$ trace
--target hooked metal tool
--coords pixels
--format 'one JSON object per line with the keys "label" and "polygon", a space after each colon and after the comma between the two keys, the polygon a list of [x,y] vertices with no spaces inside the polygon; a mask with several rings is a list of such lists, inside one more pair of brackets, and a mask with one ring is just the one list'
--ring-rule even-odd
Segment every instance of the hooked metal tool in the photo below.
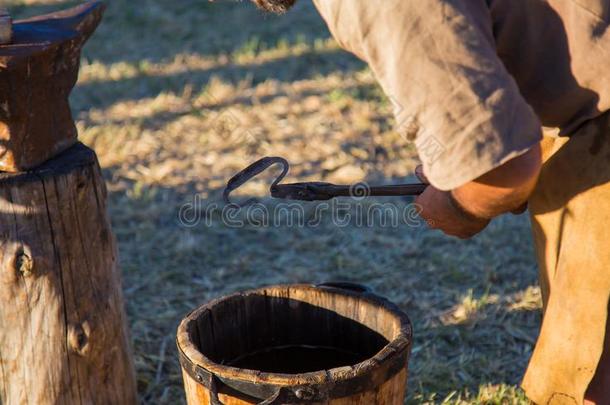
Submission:
{"label": "hooked metal tool", "polygon": [[[329,200],[336,197],[398,196],[413,196],[421,194],[429,184],[422,183],[370,186],[363,183],[359,183],[351,185],[340,185],[324,182],[304,182],[280,184],[289,170],[289,164],[287,160],[281,157],[264,157],[245,168],[230,179],[223,193],[223,198],[226,203],[240,206],[229,200],[230,193],[273,165],[278,164],[282,166],[282,171],[270,186],[270,193],[273,198],[306,201],[320,201]],[[240,205],[245,206],[257,201],[252,198]]]}

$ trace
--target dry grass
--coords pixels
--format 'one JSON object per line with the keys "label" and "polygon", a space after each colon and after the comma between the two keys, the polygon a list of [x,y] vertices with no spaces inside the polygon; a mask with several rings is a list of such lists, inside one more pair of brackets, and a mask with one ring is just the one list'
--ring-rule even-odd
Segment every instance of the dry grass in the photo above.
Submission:
{"label": "dry grass", "polygon": [[[72,100],[82,139],[99,153],[110,193],[111,216],[119,246],[142,403],[171,404],[183,401],[182,384],[174,344],[174,331],[181,317],[192,308],[212,298],[236,290],[280,282],[314,282],[332,279],[347,279],[365,283],[401,306],[410,315],[416,332],[411,364],[408,403],[479,404],[527,403],[516,387],[527,363],[539,324],[539,293],[526,217],[505,217],[494,222],[485,232],[468,242],[455,241],[421,227],[335,227],[327,214],[317,227],[264,227],[251,225],[238,229],[225,226],[216,211],[211,212],[206,223],[187,228],[178,222],[179,207],[196,199],[205,207],[219,201],[219,190],[229,175],[262,155],[282,155],[294,163],[292,178],[346,182],[361,180],[376,182],[402,181],[417,162],[412,146],[391,130],[390,107],[363,64],[338,49],[309,2],[301,2],[296,10],[281,18],[262,15],[247,3],[194,1],[112,0],[104,23],[84,53],[81,78]],[[31,15],[73,3],[47,0],[25,1],[7,0],[15,15]],[[263,195],[268,175],[244,190],[251,195]],[[391,202],[402,208],[409,202],[397,198]],[[357,204],[352,203],[349,212],[358,216]]]}

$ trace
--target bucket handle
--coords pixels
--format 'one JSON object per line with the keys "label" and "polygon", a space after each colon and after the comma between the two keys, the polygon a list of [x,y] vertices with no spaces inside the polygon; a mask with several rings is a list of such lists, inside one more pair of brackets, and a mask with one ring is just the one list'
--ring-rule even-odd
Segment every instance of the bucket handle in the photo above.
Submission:
{"label": "bucket handle", "polygon": [[[305,403],[314,398],[315,394],[313,391],[307,388],[296,388],[294,391],[288,387],[279,387],[270,397],[258,403],[257,405],[280,405],[288,403],[294,403],[295,400]],[[210,396],[210,405],[224,405],[220,400],[218,394],[218,385],[223,383],[214,374],[210,374],[209,390]],[[240,384],[236,382],[232,382],[235,384]]]}
{"label": "bucket handle", "polygon": [[223,405],[218,395],[218,388],[223,385],[242,393],[259,398],[269,395],[269,397],[257,405],[279,405],[289,403],[300,403],[321,402],[327,400],[329,393],[329,386],[322,389],[318,389],[308,386],[287,386],[259,385],[257,390],[253,391],[249,384],[239,380],[236,380],[220,378],[213,373],[202,367],[193,363],[180,349],[179,352],[179,361],[185,372],[199,384],[207,388],[209,395],[209,405]]}
{"label": "bucket handle", "polygon": [[331,281],[315,284],[315,287],[320,288],[337,289],[342,290],[346,290],[354,293],[363,294],[368,294],[372,293],[371,288],[362,284],[352,282],[342,281]]}

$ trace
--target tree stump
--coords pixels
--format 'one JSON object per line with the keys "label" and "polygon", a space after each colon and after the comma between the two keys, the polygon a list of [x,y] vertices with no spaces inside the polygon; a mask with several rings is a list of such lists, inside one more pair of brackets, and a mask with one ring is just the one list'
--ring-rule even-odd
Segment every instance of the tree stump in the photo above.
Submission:
{"label": "tree stump", "polygon": [[117,252],[106,213],[106,191],[95,153],[80,143],[29,173],[0,173],[0,404],[134,404],[136,400],[135,379],[124,312],[120,276],[117,264]]}
{"label": "tree stump", "polygon": [[67,100],[78,75],[81,49],[101,20],[105,5],[98,1],[90,1],[68,10],[15,22],[3,11],[0,16],[0,64],[0,170],[13,173],[0,173],[0,404],[69,404],[132,404],[136,402],[135,378],[124,312],[116,249],[106,214],[106,192],[97,159],[93,151],[78,143],[76,130]]}

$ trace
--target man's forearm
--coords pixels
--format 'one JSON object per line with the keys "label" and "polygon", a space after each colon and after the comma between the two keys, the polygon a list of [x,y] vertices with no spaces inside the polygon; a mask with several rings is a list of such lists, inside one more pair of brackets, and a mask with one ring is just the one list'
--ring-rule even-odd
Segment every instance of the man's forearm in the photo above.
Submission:
{"label": "man's forearm", "polygon": [[538,144],[524,154],[511,160],[477,179],[455,189],[451,193],[456,202],[467,212],[477,217],[489,219],[505,213],[516,210],[526,202],[535,187],[542,165],[540,145]]}
{"label": "man's forearm", "polygon": [[541,155],[540,146],[536,145],[524,154],[509,161],[484,175],[449,192],[430,186],[416,199],[416,203],[422,208],[420,214],[428,223],[431,228],[442,230],[446,234],[462,238],[470,238],[485,228],[491,219],[497,216],[517,209],[525,203],[535,187],[541,168]]}

